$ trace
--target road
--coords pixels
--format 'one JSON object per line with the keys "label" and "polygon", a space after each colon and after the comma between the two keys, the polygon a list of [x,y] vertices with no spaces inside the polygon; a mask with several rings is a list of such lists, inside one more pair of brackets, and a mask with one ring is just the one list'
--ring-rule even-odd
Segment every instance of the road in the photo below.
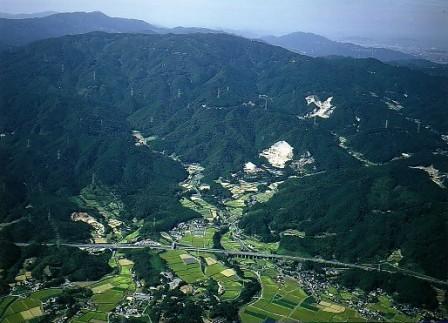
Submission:
{"label": "road", "polygon": [[[448,282],[416,272],[409,270],[396,267],[390,267],[390,269],[381,268],[378,264],[355,264],[342,262],[335,260],[328,260],[320,258],[310,257],[305,257],[285,255],[246,251],[236,251],[208,248],[198,248],[182,245],[177,245],[176,249],[194,252],[194,251],[207,253],[222,254],[228,256],[271,259],[286,260],[304,262],[310,262],[356,269],[368,271],[375,271],[391,273],[398,273],[430,282],[448,286]],[[106,243],[97,244],[79,243],[60,243],[61,246],[80,248],[105,249],[117,250],[122,249],[143,249],[148,248],[156,250],[172,250],[172,246],[168,245],[145,245]],[[16,243],[17,246],[28,246],[28,243]],[[46,246],[56,246],[52,243],[47,243]]]}

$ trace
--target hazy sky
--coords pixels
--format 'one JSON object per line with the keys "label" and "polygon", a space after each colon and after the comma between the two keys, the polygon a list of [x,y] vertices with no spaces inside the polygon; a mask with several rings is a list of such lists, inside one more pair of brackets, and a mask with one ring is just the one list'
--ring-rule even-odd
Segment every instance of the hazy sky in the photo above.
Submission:
{"label": "hazy sky", "polygon": [[27,13],[43,11],[90,11],[99,10],[109,15],[142,19],[155,24],[167,26],[199,26],[213,28],[237,29],[265,33],[280,34],[295,31],[304,31],[315,32],[335,38],[343,36],[431,38],[448,40],[448,0],[69,0],[0,0],[0,11],[12,13]]}

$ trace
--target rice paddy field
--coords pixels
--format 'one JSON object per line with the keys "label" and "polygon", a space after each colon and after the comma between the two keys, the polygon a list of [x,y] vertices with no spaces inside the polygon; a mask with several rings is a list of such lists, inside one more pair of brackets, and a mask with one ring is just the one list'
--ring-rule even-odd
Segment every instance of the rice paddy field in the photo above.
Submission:
{"label": "rice paddy field", "polygon": [[0,322],[11,323],[30,321],[43,315],[42,306],[42,302],[61,293],[62,289],[45,289],[43,290],[32,293],[25,298],[20,298],[12,296],[8,296],[0,300]]}
{"label": "rice paddy field", "polygon": [[118,259],[111,260],[111,265],[120,267],[120,272],[118,275],[106,277],[98,282],[87,286],[94,293],[91,299],[97,309],[94,311],[85,311],[71,321],[73,322],[78,323],[87,323],[85,322],[96,323],[107,322],[108,313],[114,309],[127,295],[129,293],[135,291],[136,286],[135,285],[132,278],[132,272],[133,262],[118,255],[116,256]]}
{"label": "rice paddy field", "polygon": [[296,281],[292,279],[286,279],[281,282],[276,282],[271,275],[263,275],[260,277],[262,286],[262,295],[258,300],[241,309],[240,316],[243,323],[255,323],[264,322],[270,319],[277,321],[284,322],[298,321],[303,322],[366,322],[355,311],[329,302],[317,304],[315,299],[307,294],[301,289]]}
{"label": "rice paddy field", "polygon": [[211,204],[199,197],[195,197],[190,199],[184,197],[180,201],[181,204],[185,207],[197,212],[202,215],[205,219],[212,220],[216,216],[217,212],[217,208]]}
{"label": "rice paddy field", "polygon": [[240,294],[243,288],[241,279],[237,275],[234,270],[229,268],[225,266],[219,262],[215,262],[216,260],[210,256],[206,258],[207,267],[206,265],[205,272],[206,276],[209,277],[218,282],[219,285],[223,287],[224,292],[220,297],[224,300],[232,300],[237,298]]}
{"label": "rice paddy field", "polygon": [[[389,296],[381,295],[376,303],[371,303],[366,306],[370,309],[379,312],[384,317],[384,321],[393,322],[417,322],[420,320],[417,318],[413,318],[404,314],[392,306],[392,300]],[[361,291],[356,291],[352,293],[345,291],[336,289],[335,287],[330,287],[325,293],[321,295],[322,300],[326,300],[333,299],[337,301],[340,300],[341,302],[348,301],[357,302],[359,293],[364,293]]]}
{"label": "rice paddy field", "polygon": [[231,238],[231,234],[232,233],[228,232],[222,236],[221,239],[221,244],[224,249],[229,250],[237,251],[241,250],[241,247],[239,243]]}
{"label": "rice paddy field", "polygon": [[385,296],[378,296],[378,302],[373,304],[369,304],[368,307],[373,310],[380,312],[387,321],[392,322],[416,322],[420,321],[419,318],[414,318],[407,316],[400,312],[396,309],[392,307],[392,302],[390,298]]}
{"label": "rice paddy field", "polygon": [[213,237],[216,231],[216,229],[212,228],[208,228],[206,229],[201,231],[197,231],[193,230],[192,232],[187,232],[184,237],[180,240],[180,243],[187,245],[188,245],[199,248],[212,248],[213,246]]}
{"label": "rice paddy field", "polygon": [[170,250],[165,252],[160,255],[167,263],[169,267],[173,270],[178,277],[188,283],[193,283],[201,281],[206,279],[206,277],[203,273],[200,266],[199,260],[196,257],[191,263],[187,263],[181,256],[188,254],[184,251],[178,250]]}
{"label": "rice paddy field", "polygon": [[245,239],[244,241],[247,246],[251,246],[250,247],[259,251],[268,252],[273,253],[277,251],[279,247],[279,242],[271,243],[264,243],[252,238],[253,239]]}
{"label": "rice paddy field", "polygon": [[[188,283],[196,283],[207,280],[210,278],[216,281],[220,285],[223,290],[223,292],[220,297],[224,300],[231,300],[238,297],[242,289],[242,281],[236,274],[233,269],[227,267],[217,260],[213,255],[205,254],[199,254],[204,260],[204,272],[202,271],[199,257],[188,254],[184,251],[176,250],[170,250],[161,254],[161,256],[168,264],[168,265],[175,273],[179,278]],[[190,263],[184,260],[193,259]]]}

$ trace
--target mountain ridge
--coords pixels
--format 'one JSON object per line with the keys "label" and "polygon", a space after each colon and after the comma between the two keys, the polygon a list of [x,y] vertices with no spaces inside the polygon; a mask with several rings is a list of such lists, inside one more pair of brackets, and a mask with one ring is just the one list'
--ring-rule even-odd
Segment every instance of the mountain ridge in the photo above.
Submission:
{"label": "mountain ridge", "polygon": [[295,32],[279,36],[264,36],[261,39],[273,45],[281,46],[283,47],[302,54],[315,57],[326,56],[346,56],[356,58],[375,58],[387,62],[392,61],[417,59],[414,56],[397,51],[381,48],[365,47],[358,45],[333,41],[323,36],[312,33],[299,32]]}

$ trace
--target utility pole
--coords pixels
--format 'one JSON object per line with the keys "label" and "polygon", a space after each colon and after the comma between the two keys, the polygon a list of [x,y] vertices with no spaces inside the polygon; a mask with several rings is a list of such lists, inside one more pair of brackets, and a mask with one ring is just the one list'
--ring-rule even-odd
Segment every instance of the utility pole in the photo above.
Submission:
{"label": "utility pole", "polygon": [[96,81],[96,71],[93,71],[93,81]]}
{"label": "utility pole", "polygon": [[421,123],[421,121],[417,121],[417,133],[420,133]]}
{"label": "utility pole", "polygon": [[259,95],[259,98],[264,100],[265,102],[264,108],[266,112],[267,110],[268,105],[268,101],[269,97],[266,95]]}
{"label": "utility pole", "polygon": [[386,119],[385,125],[385,129],[388,129],[388,119]]}

